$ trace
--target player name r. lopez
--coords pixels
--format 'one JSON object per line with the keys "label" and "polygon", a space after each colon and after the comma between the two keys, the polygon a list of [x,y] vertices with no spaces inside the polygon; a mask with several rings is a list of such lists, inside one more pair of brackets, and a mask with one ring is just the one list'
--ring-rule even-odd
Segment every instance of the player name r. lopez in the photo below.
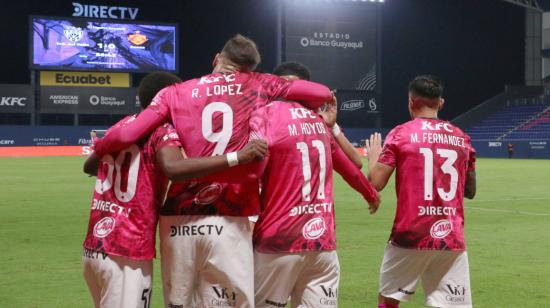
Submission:
{"label": "player name r. lopez", "polygon": [[[241,90],[241,84],[230,84],[226,85],[214,85],[210,87],[210,86],[205,88],[206,90],[206,96],[210,97],[215,95],[216,96],[220,96],[227,95],[231,96],[238,95],[242,95],[243,93]],[[193,98],[197,98],[201,97],[199,94],[199,88],[195,88],[192,90],[191,97]]]}

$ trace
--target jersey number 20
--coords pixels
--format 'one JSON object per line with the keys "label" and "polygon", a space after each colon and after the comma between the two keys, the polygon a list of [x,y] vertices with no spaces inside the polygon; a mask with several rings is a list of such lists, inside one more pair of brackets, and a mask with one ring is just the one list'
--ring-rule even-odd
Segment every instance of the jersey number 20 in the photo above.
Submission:
{"label": "jersey number 20", "polygon": [[[99,168],[103,167],[103,164],[107,164],[108,168],[107,175],[104,180],[98,179],[96,180],[95,191],[100,194],[102,194],[112,188],[113,184],[113,171],[116,170],[116,175],[114,181],[114,191],[117,199],[122,202],[128,202],[135,196],[138,175],[140,162],[140,151],[137,145],[133,145],[119,153],[115,159],[109,154],[103,156]],[[127,166],[129,159],[129,165],[127,174],[122,174],[124,169],[123,166]],[[122,192],[122,183],[124,179],[126,183],[126,190]]]}

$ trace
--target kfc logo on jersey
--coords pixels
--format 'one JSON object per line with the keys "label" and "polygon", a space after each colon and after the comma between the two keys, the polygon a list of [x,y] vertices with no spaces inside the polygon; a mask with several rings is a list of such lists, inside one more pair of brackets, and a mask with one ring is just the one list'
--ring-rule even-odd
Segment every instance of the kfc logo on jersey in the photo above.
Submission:
{"label": "kfc logo on jersey", "polygon": [[310,110],[305,108],[290,108],[290,110],[291,116],[293,120],[298,119],[305,119],[307,118],[314,119],[317,117],[316,116],[313,111]]}
{"label": "kfc logo on jersey", "polygon": [[111,217],[105,217],[98,222],[97,222],[95,226],[94,227],[93,233],[95,237],[102,238],[106,237],[108,235],[114,230],[115,226],[115,219]]}
{"label": "kfc logo on jersey", "polygon": [[449,123],[437,123],[434,125],[431,123],[427,121],[423,121],[422,124],[422,130],[439,131],[442,129],[443,129],[448,132],[453,132],[452,127]]}
{"label": "kfc logo on jersey", "polygon": [[223,75],[216,76],[210,75],[201,77],[197,85],[209,84],[214,83],[220,82],[224,78],[225,82],[230,83],[235,81],[235,74],[221,74]]}
{"label": "kfc logo on jersey", "polygon": [[445,219],[436,222],[432,225],[430,229],[430,233],[433,238],[441,239],[445,237],[452,232],[452,225],[450,221]]}
{"label": "kfc logo on jersey", "polygon": [[200,190],[196,195],[194,201],[195,204],[203,205],[207,205],[212,203],[216,201],[219,197],[220,196],[222,191],[222,187],[220,184],[214,183]]}
{"label": "kfc logo on jersey", "polygon": [[323,218],[319,217],[309,220],[304,226],[302,231],[303,237],[309,240],[311,240],[318,239],[324,232],[326,228],[325,222],[324,222]]}

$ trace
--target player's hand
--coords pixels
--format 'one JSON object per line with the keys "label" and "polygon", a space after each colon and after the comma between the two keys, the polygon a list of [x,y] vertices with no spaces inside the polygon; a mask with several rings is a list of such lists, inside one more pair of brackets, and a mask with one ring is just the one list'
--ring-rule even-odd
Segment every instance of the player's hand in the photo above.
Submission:
{"label": "player's hand", "polygon": [[337,115],[337,111],[336,104],[330,103],[325,103],[320,109],[319,107],[318,113],[323,119],[327,125],[328,127],[332,128],[336,123]]}
{"label": "player's hand", "polygon": [[267,152],[268,146],[266,141],[261,139],[251,139],[245,147],[237,153],[239,164],[244,164],[249,163],[255,160],[262,160]]}
{"label": "player's hand", "polygon": [[381,203],[381,197],[379,193],[377,191],[377,200],[373,202],[368,202],[369,206],[369,211],[371,215],[377,212],[378,209]]}
{"label": "player's hand", "polygon": [[337,101],[337,97],[336,99],[335,91],[331,91],[332,95],[332,97],[330,101],[327,103],[335,105],[336,107]]}
{"label": "player's hand", "polygon": [[373,133],[375,134],[371,134],[370,139],[366,139],[366,145],[365,145],[367,153],[367,156],[370,162],[372,160],[377,161],[382,151],[382,138],[380,133]]}

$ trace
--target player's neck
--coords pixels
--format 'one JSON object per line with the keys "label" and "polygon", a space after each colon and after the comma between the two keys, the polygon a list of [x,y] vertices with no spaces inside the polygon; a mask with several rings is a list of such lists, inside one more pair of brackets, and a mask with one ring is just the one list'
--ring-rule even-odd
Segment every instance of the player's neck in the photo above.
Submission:
{"label": "player's neck", "polygon": [[413,119],[419,118],[432,119],[438,119],[438,113],[437,111],[432,109],[423,108],[419,110],[415,110],[413,114]]}
{"label": "player's neck", "polygon": [[214,67],[213,72],[214,73],[221,73],[225,74],[234,73],[238,71],[239,71],[239,67],[233,63],[229,61],[221,61]]}

